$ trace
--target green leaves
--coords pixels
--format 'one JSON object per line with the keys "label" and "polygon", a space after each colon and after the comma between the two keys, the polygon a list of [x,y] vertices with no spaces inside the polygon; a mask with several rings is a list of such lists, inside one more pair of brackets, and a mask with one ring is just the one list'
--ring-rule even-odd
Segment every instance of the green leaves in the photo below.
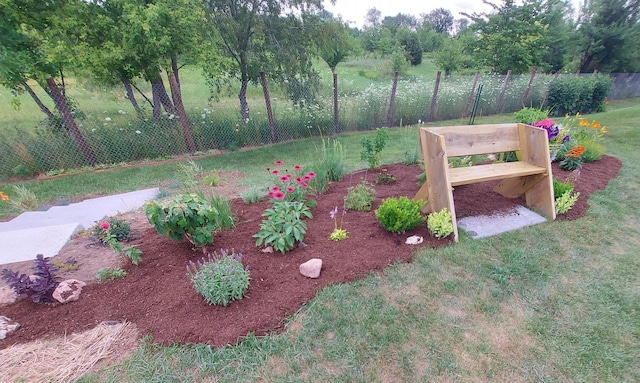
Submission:
{"label": "green leaves", "polygon": [[252,237],[257,238],[256,242],[256,246],[272,246],[274,250],[279,251],[283,254],[293,248],[296,241],[298,242],[303,241],[307,228],[307,224],[301,219],[308,218],[312,218],[312,214],[308,206],[301,202],[297,202],[275,201],[272,208],[266,209],[261,216],[265,217],[260,226],[260,230]]}
{"label": "green leaves", "polygon": [[421,209],[424,204],[421,200],[415,201],[403,196],[399,198],[385,198],[379,208],[374,212],[383,227],[390,232],[400,233],[414,228],[424,223],[424,219],[421,215]]}
{"label": "green leaves", "polygon": [[388,137],[388,128],[377,128],[374,139],[372,140],[369,138],[364,138],[361,142],[363,149],[361,152],[361,160],[367,161],[370,169],[376,169],[380,164],[380,153],[386,145],[386,141]]}
{"label": "green leaves", "polygon": [[241,262],[242,254],[236,253],[229,254],[223,250],[221,256],[215,253],[207,258],[196,262],[190,261],[187,267],[187,275],[193,284],[195,289],[202,295],[209,304],[227,306],[231,301],[242,299],[248,289],[250,278],[249,272]]}

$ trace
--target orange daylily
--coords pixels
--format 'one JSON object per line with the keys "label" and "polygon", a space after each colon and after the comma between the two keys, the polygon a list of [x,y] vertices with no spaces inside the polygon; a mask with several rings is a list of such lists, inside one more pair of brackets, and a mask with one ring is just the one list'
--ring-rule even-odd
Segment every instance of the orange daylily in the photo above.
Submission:
{"label": "orange daylily", "polygon": [[595,121],[593,121],[591,125],[594,129],[599,129],[601,126],[599,122]]}
{"label": "orange daylily", "polygon": [[581,156],[585,151],[587,149],[583,146],[575,146],[566,153],[565,153],[564,157],[570,157],[577,158]]}
{"label": "orange daylily", "polygon": [[583,118],[582,117],[579,121],[579,125],[585,127],[590,126],[590,125],[589,121]]}
{"label": "orange daylily", "polygon": [[4,201],[8,201],[9,199],[9,197],[7,195],[0,191],[0,200]]}

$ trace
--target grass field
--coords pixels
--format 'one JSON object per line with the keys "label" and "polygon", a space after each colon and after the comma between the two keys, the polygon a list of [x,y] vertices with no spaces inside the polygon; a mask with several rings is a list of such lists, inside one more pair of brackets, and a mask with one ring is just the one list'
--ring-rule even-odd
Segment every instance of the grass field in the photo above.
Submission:
{"label": "grass field", "polygon": [[[587,216],[575,221],[555,221],[490,238],[473,240],[463,235],[460,242],[445,248],[416,251],[412,264],[398,264],[356,282],[325,288],[287,321],[285,332],[260,338],[249,335],[241,344],[216,349],[203,345],[178,345],[163,348],[146,339],[133,355],[121,363],[80,379],[84,382],[423,382],[640,382],[640,220],[636,212],[640,201],[640,154],[637,149],[640,138],[640,105],[637,99],[612,102],[607,112],[591,116],[608,127],[610,134],[604,139],[608,154],[620,158],[624,164],[617,178],[603,191],[590,196]],[[176,162],[23,182],[42,202],[74,196],[119,192],[166,184],[176,177]],[[311,165],[320,147],[320,139],[308,139],[200,159],[196,161],[204,170],[240,170],[248,176],[241,182],[247,185],[266,183],[265,167],[275,159]],[[415,147],[415,126],[392,129],[388,147],[383,152],[382,163],[401,162],[406,149]],[[366,167],[359,157],[361,139],[371,132],[339,135],[350,170]],[[476,124],[513,121],[511,114],[477,119]],[[12,196],[11,184],[2,184],[0,189]],[[12,213],[2,206],[0,213],[6,216]],[[452,125],[466,121],[446,121]]]}

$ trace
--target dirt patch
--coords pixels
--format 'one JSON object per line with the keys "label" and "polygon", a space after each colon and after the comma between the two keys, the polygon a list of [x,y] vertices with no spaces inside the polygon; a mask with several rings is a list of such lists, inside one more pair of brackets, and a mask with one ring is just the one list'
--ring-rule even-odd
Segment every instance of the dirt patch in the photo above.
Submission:
{"label": "dirt patch", "polygon": [[[186,276],[185,265],[188,261],[199,258],[201,254],[193,251],[188,243],[180,243],[158,236],[140,210],[122,216],[133,226],[136,237],[132,242],[142,250],[143,262],[137,267],[125,261],[122,265],[129,275],[115,281],[89,283],[84,289],[80,300],[66,305],[48,306],[22,301],[0,308],[1,314],[21,323],[22,327],[14,334],[0,342],[0,349],[19,343],[59,336],[92,328],[104,321],[126,321],[135,324],[141,335],[150,334],[158,343],[204,343],[216,346],[236,343],[252,332],[259,336],[283,328],[283,320],[314,296],[318,289],[330,284],[350,282],[374,271],[378,271],[397,261],[409,262],[415,248],[404,243],[406,237],[417,234],[426,237],[421,246],[433,247],[447,245],[450,241],[430,238],[425,226],[400,235],[385,232],[372,212],[349,212],[345,217],[344,228],[350,233],[347,240],[334,242],[327,239],[334,226],[328,212],[336,206],[342,206],[347,187],[359,178],[346,176],[344,181],[333,183],[327,192],[317,197],[318,206],[313,210],[314,218],[307,221],[308,233],[305,239],[306,246],[284,254],[262,254],[251,236],[257,232],[267,201],[246,206],[240,199],[233,200],[232,206],[237,218],[237,226],[232,230],[216,233],[213,248],[233,249],[245,255],[244,262],[250,266],[252,280],[247,297],[226,307],[209,306],[194,290]],[[509,211],[524,203],[522,198],[511,200],[502,197],[492,191],[495,181],[457,187],[454,196],[458,217]],[[603,189],[611,178],[615,177],[621,165],[619,160],[606,156],[600,161],[585,165],[574,187],[582,194],[573,209],[557,219],[575,219],[584,215],[588,206],[587,196],[595,191]],[[106,247],[91,245],[89,237],[78,237],[62,250],[58,258],[73,257],[80,265],[79,269],[63,276],[91,280],[90,264],[120,265],[121,259],[108,259],[114,254]],[[384,197],[413,196],[418,189],[415,178],[421,171],[419,167],[397,164],[384,167],[398,180],[395,184],[378,186],[374,210]],[[298,265],[312,258],[321,258],[324,263],[320,279],[307,279],[299,274]],[[562,180],[571,173],[558,170],[556,163],[553,176]]]}

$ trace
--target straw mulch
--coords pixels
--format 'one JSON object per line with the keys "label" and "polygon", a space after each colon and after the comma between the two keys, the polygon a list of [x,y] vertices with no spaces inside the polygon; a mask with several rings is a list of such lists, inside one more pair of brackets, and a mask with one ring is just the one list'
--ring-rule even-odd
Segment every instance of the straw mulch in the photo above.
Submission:
{"label": "straw mulch", "polygon": [[135,326],[126,322],[112,323],[104,322],[93,329],[61,338],[15,345],[0,351],[0,382],[70,382],[80,377],[94,368],[100,361],[101,365],[111,362],[115,359],[119,360],[129,350],[133,348],[138,335]]}

